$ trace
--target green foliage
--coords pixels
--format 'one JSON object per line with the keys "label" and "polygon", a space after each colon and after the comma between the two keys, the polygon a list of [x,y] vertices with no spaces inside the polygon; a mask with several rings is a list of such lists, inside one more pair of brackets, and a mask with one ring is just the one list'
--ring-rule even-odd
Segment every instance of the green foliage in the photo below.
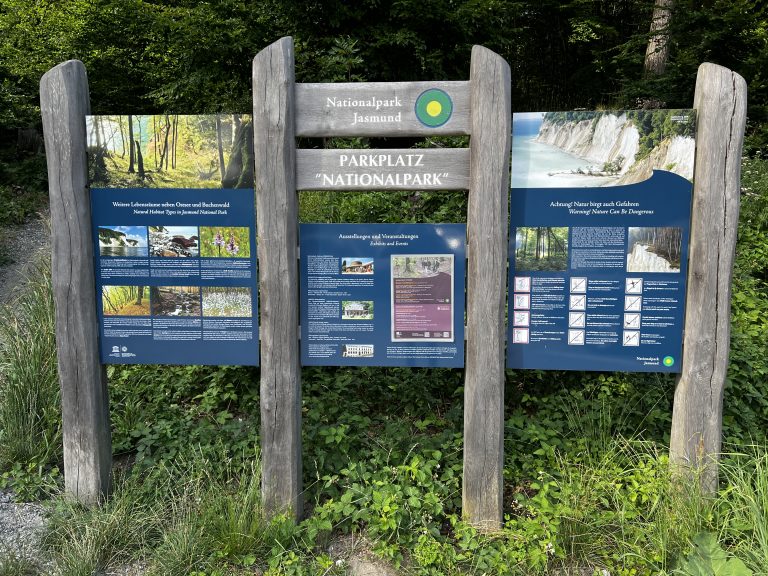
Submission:
{"label": "green foliage", "polygon": [[47,203],[47,176],[45,166],[45,157],[38,155],[17,158],[15,154],[0,150],[0,225],[15,225],[24,223],[28,217],[44,208]]}
{"label": "green foliage", "polygon": [[747,568],[742,561],[727,554],[720,545],[715,534],[706,532],[698,535],[694,538],[694,549],[679,569],[674,573],[687,576],[752,576],[753,572]]}
{"label": "green foliage", "polygon": [[628,119],[632,121],[638,130],[640,137],[638,150],[635,159],[639,160],[647,156],[666,139],[670,139],[675,136],[690,137],[694,136],[696,121],[695,115],[685,110],[632,110],[627,112]]}
{"label": "green foliage", "polygon": [[724,423],[726,439],[740,443],[765,440],[765,428],[763,424],[768,416],[768,341],[765,337],[768,327],[768,215],[768,161],[759,157],[744,161],[742,169],[741,209],[733,279],[731,351],[724,405]]}

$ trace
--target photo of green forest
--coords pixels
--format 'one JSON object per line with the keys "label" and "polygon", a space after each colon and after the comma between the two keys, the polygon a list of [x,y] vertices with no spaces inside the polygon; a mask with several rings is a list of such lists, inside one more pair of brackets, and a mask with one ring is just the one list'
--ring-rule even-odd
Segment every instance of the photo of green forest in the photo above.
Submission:
{"label": "photo of green forest", "polygon": [[515,269],[521,271],[565,271],[568,266],[568,227],[517,227],[515,234]]}
{"label": "photo of green forest", "polygon": [[86,122],[90,185],[97,188],[253,188],[252,124],[249,116],[236,114],[220,115],[194,115],[163,114],[148,115],[88,116]]}
{"label": "photo of green forest", "polygon": [[105,316],[150,316],[150,290],[145,286],[116,286],[111,285],[102,287],[102,311]]}

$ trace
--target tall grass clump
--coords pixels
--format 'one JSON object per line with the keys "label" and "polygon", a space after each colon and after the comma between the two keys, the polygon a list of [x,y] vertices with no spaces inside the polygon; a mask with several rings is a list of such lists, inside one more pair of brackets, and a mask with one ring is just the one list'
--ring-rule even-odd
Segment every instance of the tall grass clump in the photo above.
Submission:
{"label": "tall grass clump", "polygon": [[137,467],[116,482],[116,488],[110,499],[96,507],[86,508],[65,498],[56,500],[50,515],[48,530],[44,541],[60,576],[83,576],[107,571],[137,563],[144,565],[148,575],[185,576],[190,574],[233,573],[255,566],[266,568],[275,547],[281,551],[294,545],[295,525],[286,516],[268,520],[261,504],[260,486],[261,478],[259,460],[254,456],[248,463],[235,465],[219,445],[219,455],[212,457],[193,447],[176,458],[141,470]]}
{"label": "tall grass clump", "polygon": [[721,473],[725,487],[720,494],[719,505],[721,533],[719,539],[731,545],[733,552],[756,574],[768,574],[768,446],[753,445],[742,448],[743,452],[726,455],[721,464]]}
{"label": "tall grass clump", "polygon": [[4,306],[0,328],[0,466],[5,469],[22,464],[25,468],[50,466],[59,462],[62,455],[60,398],[55,339],[55,318],[49,265],[40,261],[31,268],[25,283],[12,304]]}

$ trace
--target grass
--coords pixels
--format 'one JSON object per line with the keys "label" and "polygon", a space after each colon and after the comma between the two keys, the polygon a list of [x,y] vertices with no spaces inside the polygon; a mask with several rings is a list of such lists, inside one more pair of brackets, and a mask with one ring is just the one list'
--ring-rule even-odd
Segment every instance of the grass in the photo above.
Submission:
{"label": "grass", "polygon": [[0,428],[2,435],[0,446],[0,462],[4,468],[17,463],[54,464],[61,458],[61,434],[56,351],[54,331],[55,325],[50,270],[47,264],[40,262],[29,271],[29,280],[15,301],[3,310],[4,321],[0,325]]}
{"label": "grass", "polygon": [[261,504],[259,459],[254,456],[246,467],[236,466],[222,453],[214,460],[191,448],[187,453],[141,473],[137,470],[120,479],[113,495],[105,504],[88,509],[61,497],[53,502],[45,543],[61,576],[83,576],[135,563],[145,564],[149,574],[161,576],[186,576],[190,574],[228,574],[244,573],[258,562],[264,569],[273,547],[290,547],[295,530],[293,523],[283,517],[267,520]]}

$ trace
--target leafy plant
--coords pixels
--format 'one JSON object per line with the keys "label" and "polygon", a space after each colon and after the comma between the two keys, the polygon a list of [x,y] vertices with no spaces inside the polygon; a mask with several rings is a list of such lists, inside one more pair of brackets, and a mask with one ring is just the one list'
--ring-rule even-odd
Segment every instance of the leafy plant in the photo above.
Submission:
{"label": "leafy plant", "polygon": [[716,535],[705,531],[694,538],[694,549],[675,573],[686,576],[752,576],[753,572],[739,559],[729,555],[719,544]]}

